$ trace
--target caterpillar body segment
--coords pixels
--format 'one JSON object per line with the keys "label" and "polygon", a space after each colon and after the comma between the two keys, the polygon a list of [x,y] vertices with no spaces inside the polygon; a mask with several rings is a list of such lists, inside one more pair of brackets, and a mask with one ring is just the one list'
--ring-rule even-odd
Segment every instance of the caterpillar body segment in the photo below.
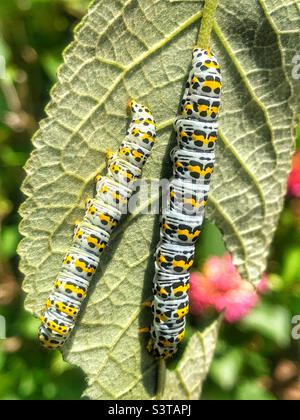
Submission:
{"label": "caterpillar body segment", "polygon": [[162,240],[159,245],[156,254],[156,261],[155,263],[157,271],[161,271],[166,273],[175,274],[184,274],[192,268],[194,260],[194,245],[187,246],[189,245],[182,246],[181,244],[169,241],[167,240]]}
{"label": "caterpillar body segment", "polygon": [[129,163],[136,166],[141,169],[142,169],[150,155],[151,152],[143,147],[135,143],[127,141],[124,141],[120,149],[120,157],[125,158],[127,159]]}
{"label": "caterpillar body segment", "polygon": [[204,210],[207,204],[208,200],[208,195],[210,187],[210,183],[200,184],[195,181],[196,180],[190,181],[178,178],[172,179],[170,184],[169,203],[170,210],[175,213],[180,213],[186,215],[195,216],[199,216],[204,218]]}
{"label": "caterpillar body segment", "polygon": [[176,300],[185,296],[190,288],[189,280],[190,280],[189,274],[179,275],[170,274],[160,271],[156,273],[153,286],[153,294],[158,297],[162,300]]}
{"label": "caterpillar body segment", "polygon": [[126,140],[146,149],[147,150],[151,151],[152,148],[156,140],[156,124],[151,112],[148,108],[140,106],[139,104],[132,100],[129,104],[133,117],[127,132]]}
{"label": "caterpillar body segment", "polygon": [[89,281],[93,277],[96,272],[98,265],[99,261],[99,257],[87,252],[82,250],[83,249],[73,247],[66,255],[63,261],[63,270],[70,273],[78,276],[85,280]]}
{"label": "caterpillar body segment", "polygon": [[167,240],[182,244],[186,244],[190,245],[195,243],[201,234],[203,222],[203,215],[201,214],[196,216],[192,215],[187,215],[182,213],[169,210],[165,212],[162,217],[162,238],[166,238]]}
{"label": "caterpillar body segment", "polygon": [[80,303],[86,298],[89,284],[89,282],[85,280],[81,277],[72,274],[68,272],[62,271],[57,277],[54,283],[54,291],[71,298],[73,302],[78,302]]}
{"label": "caterpillar body segment", "polygon": [[117,227],[122,216],[122,213],[118,210],[112,207],[105,204],[101,200],[96,197],[96,198],[88,201],[86,207],[86,213],[83,220],[93,226],[95,226],[105,231],[110,235],[115,229]]}
{"label": "caterpillar body segment", "polygon": [[132,190],[136,189],[136,185],[141,176],[142,171],[139,167],[135,166],[124,159],[124,154],[121,159],[119,156],[113,156],[111,160],[110,159],[110,164],[108,170],[108,176],[112,179],[124,186]]}
{"label": "caterpillar body segment", "polygon": [[106,248],[108,244],[110,238],[110,234],[104,230],[98,227],[86,222],[82,222],[76,226],[74,234],[74,246],[88,253],[92,253],[98,256],[100,256]]}
{"label": "caterpillar body segment", "polygon": [[129,106],[132,117],[126,138],[121,144],[116,154],[109,153],[107,176],[96,176],[96,197],[87,201],[85,214],[82,221],[76,225],[72,245],[70,249],[66,254],[60,271],[55,280],[52,292],[46,302],[40,316],[41,324],[38,335],[39,341],[45,348],[54,349],[63,347],[73,330],[83,301],[87,298],[89,285],[97,270],[100,258],[109,243],[111,235],[118,226],[123,215],[128,212],[128,203],[136,188],[137,183],[141,176],[143,167],[149,157],[156,138],[156,125],[150,110],[134,101],[130,101]]}
{"label": "caterpillar body segment", "polygon": [[155,256],[155,269],[156,273],[153,282],[153,291],[154,297],[152,306],[153,322],[150,332],[151,336],[148,349],[156,358],[170,359],[176,352],[185,335],[186,317],[189,311],[189,287],[190,273],[193,263],[195,248],[195,244],[201,233],[210,186],[215,164],[215,147],[218,135],[218,118],[220,107],[220,98],[222,83],[220,66],[214,54],[208,49],[195,48],[193,52],[192,66],[181,104],[180,113],[176,119],[174,125],[177,135],[177,145],[171,154],[173,165],[173,176],[171,180],[168,205],[162,216],[160,239]]}
{"label": "caterpillar body segment", "polygon": [[215,146],[217,140],[218,126],[218,122],[209,122],[205,124],[201,121],[195,121],[179,119],[175,123],[175,128],[178,134],[177,139],[179,148],[189,150],[189,149],[194,150],[198,149],[202,152],[209,150],[213,150]]}
{"label": "caterpillar body segment", "polygon": [[107,177],[99,176],[96,179],[97,182],[96,187],[97,194],[97,198],[102,201],[105,205],[114,207],[118,210],[123,214],[126,213],[127,209],[128,202],[131,196],[132,192],[130,189]]}
{"label": "caterpillar body segment", "polygon": [[204,183],[210,183],[212,175],[214,171],[215,161],[215,155],[212,151],[195,154],[194,151],[175,148],[171,154],[173,160],[174,166],[174,171],[175,177],[185,180],[192,181],[198,181],[197,184]]}

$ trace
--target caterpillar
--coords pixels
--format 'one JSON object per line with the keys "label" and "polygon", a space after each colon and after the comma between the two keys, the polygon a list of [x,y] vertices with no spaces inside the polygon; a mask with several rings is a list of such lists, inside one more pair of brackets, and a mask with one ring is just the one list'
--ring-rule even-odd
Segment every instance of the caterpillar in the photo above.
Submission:
{"label": "caterpillar", "polygon": [[160,239],[155,256],[155,276],[153,282],[153,301],[151,305],[153,316],[153,324],[149,330],[151,338],[147,348],[156,358],[169,359],[177,352],[179,343],[183,341],[185,335],[186,317],[189,311],[189,291],[190,271],[193,264],[195,249],[195,244],[201,234],[211,181],[215,164],[215,146],[218,135],[218,118],[220,106],[220,97],[222,85],[220,66],[214,54],[209,49],[201,49],[196,47],[193,52],[192,66],[181,104],[180,112],[174,124],[177,135],[177,145],[171,153],[171,158],[173,162],[173,176],[170,183],[168,204],[162,215]]}
{"label": "caterpillar", "polygon": [[64,258],[61,270],[55,280],[53,290],[41,312],[40,318],[41,324],[38,334],[39,341],[45,348],[52,349],[62,348],[75,326],[76,319],[80,311],[82,303],[87,296],[89,285],[98,267],[100,257],[108,244],[112,233],[118,225],[123,214],[127,213],[129,200],[135,190],[142,173],[142,169],[150,154],[156,139],[156,124],[150,110],[132,99],[129,103],[132,119],[125,138],[116,154],[109,152],[108,157],[108,168],[106,176],[96,176],[96,197],[87,201],[85,215],[82,222],[75,227],[74,235],[71,249]]}

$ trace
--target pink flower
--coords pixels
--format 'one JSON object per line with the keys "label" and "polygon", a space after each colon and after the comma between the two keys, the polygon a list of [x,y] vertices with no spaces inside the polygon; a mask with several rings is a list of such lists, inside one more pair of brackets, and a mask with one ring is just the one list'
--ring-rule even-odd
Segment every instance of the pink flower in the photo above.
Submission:
{"label": "pink flower", "polygon": [[267,275],[265,274],[258,285],[257,289],[260,294],[265,294],[269,292],[270,291],[268,282],[269,280]]}
{"label": "pink flower", "polygon": [[291,173],[290,173],[288,181],[288,191],[290,195],[296,197],[300,197],[300,152],[297,152],[294,156],[293,160]]}
{"label": "pink flower", "polygon": [[[259,296],[249,282],[242,279],[232,262],[231,256],[228,254],[223,257],[213,257],[207,260],[203,268],[202,273],[198,272],[192,273],[191,278],[191,289],[190,293],[191,313],[199,316],[211,308],[215,309],[219,313],[224,312],[225,320],[231,323],[237,322],[247,315],[259,302]],[[268,290],[267,283],[267,275],[262,280],[258,288],[259,293],[264,293]]]}

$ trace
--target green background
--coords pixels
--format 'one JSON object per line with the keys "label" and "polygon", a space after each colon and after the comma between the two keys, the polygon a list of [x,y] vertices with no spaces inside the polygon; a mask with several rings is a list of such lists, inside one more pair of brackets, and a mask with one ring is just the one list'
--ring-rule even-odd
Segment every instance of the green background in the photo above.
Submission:
{"label": "green background", "polygon": [[[7,340],[0,342],[0,399],[78,399],[86,385],[81,371],[64,363],[59,352],[50,353],[41,349],[36,340],[37,320],[23,310],[23,296],[21,290],[22,277],[18,270],[18,259],[16,255],[16,248],[20,238],[18,232],[18,208],[24,197],[20,194],[20,185],[24,176],[22,168],[32,148],[30,140],[37,127],[37,123],[44,115],[43,109],[49,98],[49,91],[56,78],[56,70],[61,61],[62,52],[72,38],[72,29],[87,7],[88,0],[2,0],[0,6],[0,56],[5,57],[6,67],[5,78],[0,78],[0,314],[6,317],[7,324]],[[291,339],[291,318],[300,313],[300,243],[299,239],[300,223],[300,199],[287,198],[285,207],[271,252],[268,270],[270,274],[270,292],[263,301],[245,320],[235,326],[223,325],[215,360],[204,389],[203,399],[300,399],[300,368],[298,364],[300,348],[300,343]],[[218,232],[212,225],[208,225],[201,246],[201,254],[196,262],[199,267],[209,255],[224,253]]]}

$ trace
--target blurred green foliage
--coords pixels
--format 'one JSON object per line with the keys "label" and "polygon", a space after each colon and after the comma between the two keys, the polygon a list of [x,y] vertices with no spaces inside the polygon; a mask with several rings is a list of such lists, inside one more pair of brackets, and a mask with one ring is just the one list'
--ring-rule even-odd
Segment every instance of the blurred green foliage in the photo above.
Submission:
{"label": "blurred green foliage", "polygon": [[[32,148],[30,139],[37,127],[37,123],[44,115],[43,109],[49,98],[49,90],[55,81],[57,68],[62,59],[62,51],[72,38],[72,29],[87,7],[88,0],[2,0],[0,4],[0,228],[0,312],[7,320],[7,340],[0,342],[0,399],[79,399],[85,386],[83,374],[78,370],[64,363],[59,352],[50,353],[41,349],[36,340],[37,320],[23,310],[23,297],[20,287],[22,279],[17,267],[16,247],[19,241],[18,227],[19,219],[17,210],[23,198],[19,190],[24,174],[22,168]],[[204,390],[204,399],[300,399],[299,342],[291,340],[291,318],[300,312],[300,244],[299,240],[300,222],[300,200],[288,198],[272,249],[268,270],[270,274],[270,292],[253,312],[239,324],[234,326],[225,325],[222,329],[216,357]],[[225,251],[219,231],[213,225],[208,224],[199,247],[196,266],[201,267],[206,258],[212,255],[223,255]],[[297,144],[300,148],[300,129]]]}
{"label": "blurred green foliage", "polygon": [[37,122],[45,115],[43,110],[49,98],[49,91],[56,78],[56,70],[62,59],[62,52],[72,38],[72,29],[87,7],[88,1],[60,0],[1,0],[0,5],[0,189],[0,314],[6,317],[8,339],[0,343],[0,399],[78,399],[84,388],[84,378],[82,372],[63,362],[60,353],[50,353],[41,349],[36,339],[38,321],[23,310],[23,298],[20,288],[22,279],[17,267],[16,247],[19,241],[18,227],[19,219],[17,211],[23,198],[19,190],[24,174],[22,168],[32,148],[30,140],[37,127]]}

